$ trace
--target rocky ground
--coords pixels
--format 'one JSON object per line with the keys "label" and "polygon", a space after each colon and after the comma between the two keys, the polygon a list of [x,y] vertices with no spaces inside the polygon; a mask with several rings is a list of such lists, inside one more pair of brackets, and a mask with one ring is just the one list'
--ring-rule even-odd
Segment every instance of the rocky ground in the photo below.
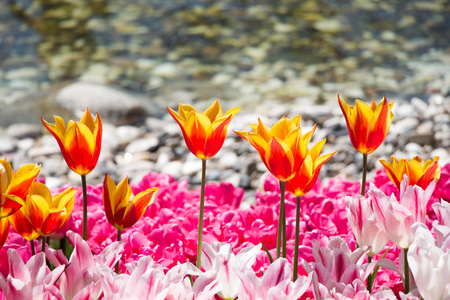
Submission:
{"label": "rocky ground", "polygon": [[255,150],[230,130],[250,130],[249,124],[261,117],[269,126],[286,113],[290,117],[301,113],[305,129],[319,124],[313,142],[327,137],[324,153],[339,151],[324,167],[322,177],[344,176],[359,180],[363,157],[353,149],[348,137],[345,122],[337,102],[337,93],[350,103],[356,98],[379,101],[384,94],[390,102],[394,99],[394,121],[385,143],[369,157],[369,169],[381,168],[378,158],[409,158],[418,155],[426,159],[439,155],[441,164],[450,162],[450,70],[448,26],[450,15],[444,1],[399,1],[392,3],[357,0],[338,2],[329,0],[313,1],[262,1],[256,4],[251,1],[164,1],[142,0],[125,1],[11,0],[0,3],[0,156],[7,156],[17,168],[26,163],[43,163],[41,174],[47,178],[47,185],[54,187],[68,183],[79,184],[79,178],[66,167],[56,143],[41,124],[40,117],[52,122],[53,113],[68,119],[78,119],[86,107],[102,116],[105,124],[101,158],[96,169],[88,178],[90,183],[100,183],[106,171],[117,181],[127,175],[135,182],[148,171],[167,172],[178,178],[188,177],[193,187],[199,183],[201,163],[186,148],[179,129],[166,110],[167,105],[174,108],[180,103],[190,103],[202,111],[218,97],[225,109],[237,106],[243,107],[230,125],[228,138],[217,156],[208,161],[208,180],[225,180],[254,192],[266,170]]}
{"label": "rocky ground", "polygon": [[[54,101],[65,101],[68,107],[85,106],[86,97],[96,95],[98,88],[104,97],[98,96],[97,101],[92,102],[90,108],[92,112],[98,111],[104,118],[102,151],[97,167],[88,177],[88,182],[92,184],[102,183],[105,171],[117,181],[127,176],[133,181],[137,181],[145,174],[151,171],[168,173],[178,178],[187,177],[194,188],[200,184],[201,163],[186,147],[179,128],[162,105],[155,106],[151,114],[131,124],[114,124],[111,116],[131,114],[135,108],[129,103],[140,103],[132,95],[106,87],[91,84],[77,83],[67,87],[59,92]],[[246,102],[240,103],[242,109],[231,122],[228,132],[228,136],[221,151],[207,163],[207,181],[228,181],[249,191],[246,197],[251,197],[255,190],[260,187],[261,180],[267,171],[254,148],[246,141],[235,134],[232,130],[251,130],[248,124],[257,122],[258,116],[270,126],[285,114],[289,117],[302,114],[302,127],[307,130],[317,123],[317,129],[311,143],[328,138],[322,153],[327,153],[338,150],[335,156],[324,166],[320,177],[324,179],[340,176],[359,180],[362,167],[362,155],[357,152],[350,143],[344,118],[336,100],[322,105],[290,105],[279,102],[263,102],[254,109],[249,109]],[[379,149],[369,156],[369,170],[373,170],[383,168],[377,160],[381,158],[387,159],[391,156],[410,159],[418,154],[425,160],[439,155],[441,164],[450,163],[450,100],[439,94],[435,94],[426,99],[413,98],[408,101],[389,99],[387,101],[395,101],[393,122],[386,140]],[[80,178],[66,166],[56,142],[41,124],[16,123],[0,129],[0,153],[11,161],[15,169],[26,163],[42,163],[41,175],[46,177],[47,183],[51,188],[70,183],[79,185]],[[195,103],[201,111],[214,100]],[[230,102],[222,102],[225,110],[238,103]],[[112,106],[107,100],[114,96],[118,98]],[[82,111],[74,109],[75,114]],[[346,99],[349,103],[355,99]],[[70,97],[65,94],[68,89]],[[52,117],[46,120],[53,122]]]}

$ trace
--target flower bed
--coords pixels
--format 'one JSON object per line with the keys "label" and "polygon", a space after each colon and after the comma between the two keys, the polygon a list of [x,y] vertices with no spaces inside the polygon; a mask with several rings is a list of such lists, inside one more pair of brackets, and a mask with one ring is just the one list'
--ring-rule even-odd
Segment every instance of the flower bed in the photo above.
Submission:
{"label": "flower bed", "polygon": [[[144,216],[132,228],[123,231],[122,256],[120,260],[121,270],[126,273],[126,264],[155,264],[154,268],[160,272],[167,272],[185,261],[195,262],[198,222],[199,191],[187,190],[187,180],[178,181],[166,174],[150,173],[137,184],[131,185],[135,194],[150,187],[160,187],[155,200],[148,208]],[[216,242],[224,242],[229,244],[234,254],[250,246],[263,243],[274,257],[275,252],[279,199],[279,187],[275,178],[269,174],[264,181],[264,190],[256,192],[256,204],[247,209],[239,209],[245,191],[226,183],[208,183],[206,187],[204,241],[209,244]],[[355,252],[356,242],[348,224],[344,197],[359,194],[360,183],[346,180],[342,178],[332,178],[325,186],[318,182],[310,193],[302,198],[301,217],[300,256],[307,264],[316,262],[314,255],[314,244],[327,247],[336,236],[345,240],[343,247]],[[115,241],[117,232],[107,221],[102,202],[102,186],[88,186],[89,206],[89,225],[88,246],[97,260],[105,260],[101,252]],[[20,255],[14,256],[16,260],[20,258],[25,262],[29,261],[31,254],[29,242],[11,229],[9,239],[0,251],[0,271],[4,278],[8,278],[8,274],[12,274],[8,261],[8,253],[13,249]],[[286,201],[288,261],[292,262],[292,256],[294,244],[295,208],[295,197],[286,193]],[[403,290],[400,275],[390,270],[380,269],[374,287],[374,292],[383,287],[391,288],[396,294]],[[82,234],[82,193],[78,192],[75,198],[75,204],[71,219],[60,232],[71,231]],[[254,262],[252,268],[256,276],[261,276],[271,264],[267,255],[260,247],[254,254]],[[379,170],[372,181],[387,195],[396,190],[384,171]],[[430,202],[434,203],[448,194],[448,178],[441,178]],[[394,245],[390,244],[390,249],[386,257],[392,259],[397,265],[400,250]],[[437,218],[433,210],[428,210],[427,225]],[[103,275],[101,265],[92,264],[93,271]],[[442,167],[442,174],[450,174],[450,164]],[[302,297],[313,297],[311,286]],[[74,276],[84,276],[80,268]],[[306,270],[300,270],[300,274],[306,275]],[[81,243],[81,238],[71,237]],[[52,191],[57,194],[63,189]],[[79,260],[88,260],[85,256]]]}

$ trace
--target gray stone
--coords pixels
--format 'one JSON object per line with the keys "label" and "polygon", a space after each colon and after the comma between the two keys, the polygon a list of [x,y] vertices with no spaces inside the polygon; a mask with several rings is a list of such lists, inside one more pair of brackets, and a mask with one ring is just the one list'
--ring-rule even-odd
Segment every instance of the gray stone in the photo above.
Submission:
{"label": "gray stone", "polygon": [[153,75],[159,76],[165,78],[173,78],[177,76],[180,72],[180,71],[177,65],[171,62],[168,62],[157,65],[152,71]]}
{"label": "gray stone", "polygon": [[161,173],[166,173],[178,178],[182,172],[181,171],[183,167],[183,163],[180,161],[170,161],[170,162],[164,165],[160,170]]}
{"label": "gray stone", "polygon": [[16,139],[9,136],[1,135],[0,136],[0,152],[3,157],[6,153],[10,153],[16,150],[17,148],[17,141]]}
{"label": "gray stone", "polygon": [[152,151],[156,149],[159,145],[159,139],[156,137],[148,137],[140,139],[131,141],[127,146],[125,149],[125,152],[136,153],[141,152]]}
{"label": "gray stone", "polygon": [[63,88],[59,91],[54,99],[55,103],[61,106],[71,110],[77,114],[82,114],[88,108],[92,114],[98,113],[103,119],[107,119],[117,125],[131,123],[146,115],[147,111],[135,97],[122,91],[103,85],[82,82],[78,82],[69,85]]}
{"label": "gray stone", "polygon": [[195,159],[197,160],[186,161],[183,165],[181,170],[181,174],[191,176],[201,171],[202,169],[202,164],[200,159]]}
{"label": "gray stone", "polygon": [[224,168],[233,168],[237,167],[238,162],[238,158],[236,154],[233,152],[227,152],[229,151],[221,153],[221,154],[219,158],[219,165]]}
{"label": "gray stone", "polygon": [[18,139],[27,138],[35,138],[40,134],[41,134],[43,127],[42,125],[34,124],[17,123],[9,126],[7,130],[6,129],[6,134],[10,136]]}

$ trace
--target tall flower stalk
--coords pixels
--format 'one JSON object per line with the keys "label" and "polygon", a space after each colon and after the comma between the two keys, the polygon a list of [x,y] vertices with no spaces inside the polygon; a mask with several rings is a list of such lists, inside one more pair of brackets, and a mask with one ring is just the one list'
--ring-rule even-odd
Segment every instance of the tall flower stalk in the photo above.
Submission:
{"label": "tall flower stalk", "polygon": [[70,120],[66,128],[64,120],[58,116],[54,116],[55,124],[51,124],[41,118],[44,125],[57,141],[67,165],[76,173],[81,176],[83,192],[83,239],[87,241],[87,202],[86,179],[86,175],[90,173],[95,167],[98,161],[101,149],[102,133],[102,124],[100,116],[96,114],[95,121],[87,108],[79,122]]}
{"label": "tall flower stalk", "polygon": [[[355,106],[348,105],[338,94],[339,104],[346,120],[348,130],[351,142],[357,151],[363,154],[363,165],[360,195],[364,196],[366,183],[368,155],[376,150],[384,140],[389,130],[393,117],[392,109],[394,102],[388,103],[385,96],[377,106],[373,98],[370,106],[364,102],[359,100],[355,100]],[[372,282],[372,275],[369,275],[368,282]],[[370,284],[368,284],[368,290],[371,290]]]}
{"label": "tall flower stalk", "polygon": [[[198,228],[197,254],[202,252],[202,243],[203,229],[204,207],[205,190],[206,182],[206,159],[202,159],[202,169],[201,186],[200,207],[199,217]],[[201,255],[197,255],[197,259],[196,264],[199,269],[201,269]]]}
{"label": "tall flower stalk", "polygon": [[182,131],[184,139],[189,150],[196,156],[202,160],[202,179],[198,233],[197,258],[197,267],[201,270],[201,257],[203,226],[204,200],[204,195],[206,180],[206,160],[216,155],[221,148],[226,137],[228,124],[235,115],[241,108],[237,107],[231,109],[224,114],[221,108],[218,99],[211,106],[206,109],[204,113],[197,111],[193,106],[185,104],[179,104],[178,113],[168,107],[169,114],[173,117],[180,127]]}
{"label": "tall flower stalk", "polygon": [[315,144],[310,150],[306,149],[306,151],[302,152],[303,156],[300,155],[295,158],[301,162],[301,164],[294,176],[294,177],[287,181],[287,190],[296,197],[296,218],[295,239],[293,269],[293,281],[297,280],[298,272],[298,257],[299,243],[300,219],[301,197],[310,191],[314,187],[321,169],[324,164],[336,153],[336,151],[319,157],[320,154],[326,141],[325,139]]}
{"label": "tall flower stalk", "polygon": [[[106,173],[103,185],[103,190],[102,197],[106,216],[109,223],[117,229],[117,241],[121,241],[121,236],[122,230],[133,226],[144,214],[148,206],[152,203],[159,188],[150,188],[137,194],[137,195],[133,197],[133,193],[131,188],[128,183],[128,177],[122,180],[117,186],[111,178]],[[118,274],[119,269],[119,263],[118,261],[115,268]]]}

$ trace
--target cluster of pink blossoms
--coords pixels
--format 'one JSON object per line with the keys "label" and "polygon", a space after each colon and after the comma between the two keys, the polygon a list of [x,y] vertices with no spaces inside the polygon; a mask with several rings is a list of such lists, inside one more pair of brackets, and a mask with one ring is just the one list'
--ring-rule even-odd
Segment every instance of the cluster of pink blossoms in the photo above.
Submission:
{"label": "cluster of pink blossoms", "polygon": [[[84,242],[79,235],[82,231],[82,193],[77,193],[73,213],[69,221],[54,238],[61,238],[66,233],[75,250],[68,261],[61,252],[47,248],[46,254],[39,253],[32,257],[28,242],[11,229],[10,237],[0,252],[0,299],[126,299],[211,299],[215,297],[247,299],[394,299],[399,296],[405,299],[418,299],[419,292],[424,299],[446,299],[450,294],[450,253],[450,206],[449,201],[450,168],[450,163],[442,168],[441,176],[427,205],[424,225],[416,224],[412,227],[413,242],[409,245],[408,260],[416,282],[411,293],[406,296],[402,294],[402,278],[398,266],[403,263],[399,258],[400,248],[390,242],[375,258],[376,262],[388,248],[384,259],[380,259],[380,267],[371,295],[367,292],[364,282],[375,267],[375,262],[367,263],[366,254],[371,250],[367,247],[358,248],[347,218],[346,196],[359,195],[360,184],[340,178],[332,178],[325,186],[318,182],[310,193],[303,196],[301,205],[300,256],[302,261],[298,280],[293,283],[291,267],[294,244],[295,210],[295,197],[286,193],[287,247],[287,259],[279,258],[272,265],[262,245],[274,256],[280,194],[278,181],[269,174],[266,178],[263,191],[256,193],[256,204],[247,209],[239,209],[245,192],[227,183],[210,183],[206,185],[202,264],[204,272],[199,271],[191,262],[195,261],[197,244],[199,191],[187,190],[187,181],[178,181],[166,174],[150,173],[131,188],[135,194],[150,187],[160,187],[155,201],[148,207],[144,216],[130,229],[124,230],[121,242],[115,242],[117,231],[108,223],[103,207],[101,186],[88,186],[89,207],[88,242]],[[399,200],[401,196],[384,171],[378,171],[367,194],[378,193],[387,197],[394,193]],[[117,275],[111,268],[120,261],[121,274]],[[47,269],[45,257],[55,266],[54,270]],[[198,276],[192,286],[189,276]]]}

